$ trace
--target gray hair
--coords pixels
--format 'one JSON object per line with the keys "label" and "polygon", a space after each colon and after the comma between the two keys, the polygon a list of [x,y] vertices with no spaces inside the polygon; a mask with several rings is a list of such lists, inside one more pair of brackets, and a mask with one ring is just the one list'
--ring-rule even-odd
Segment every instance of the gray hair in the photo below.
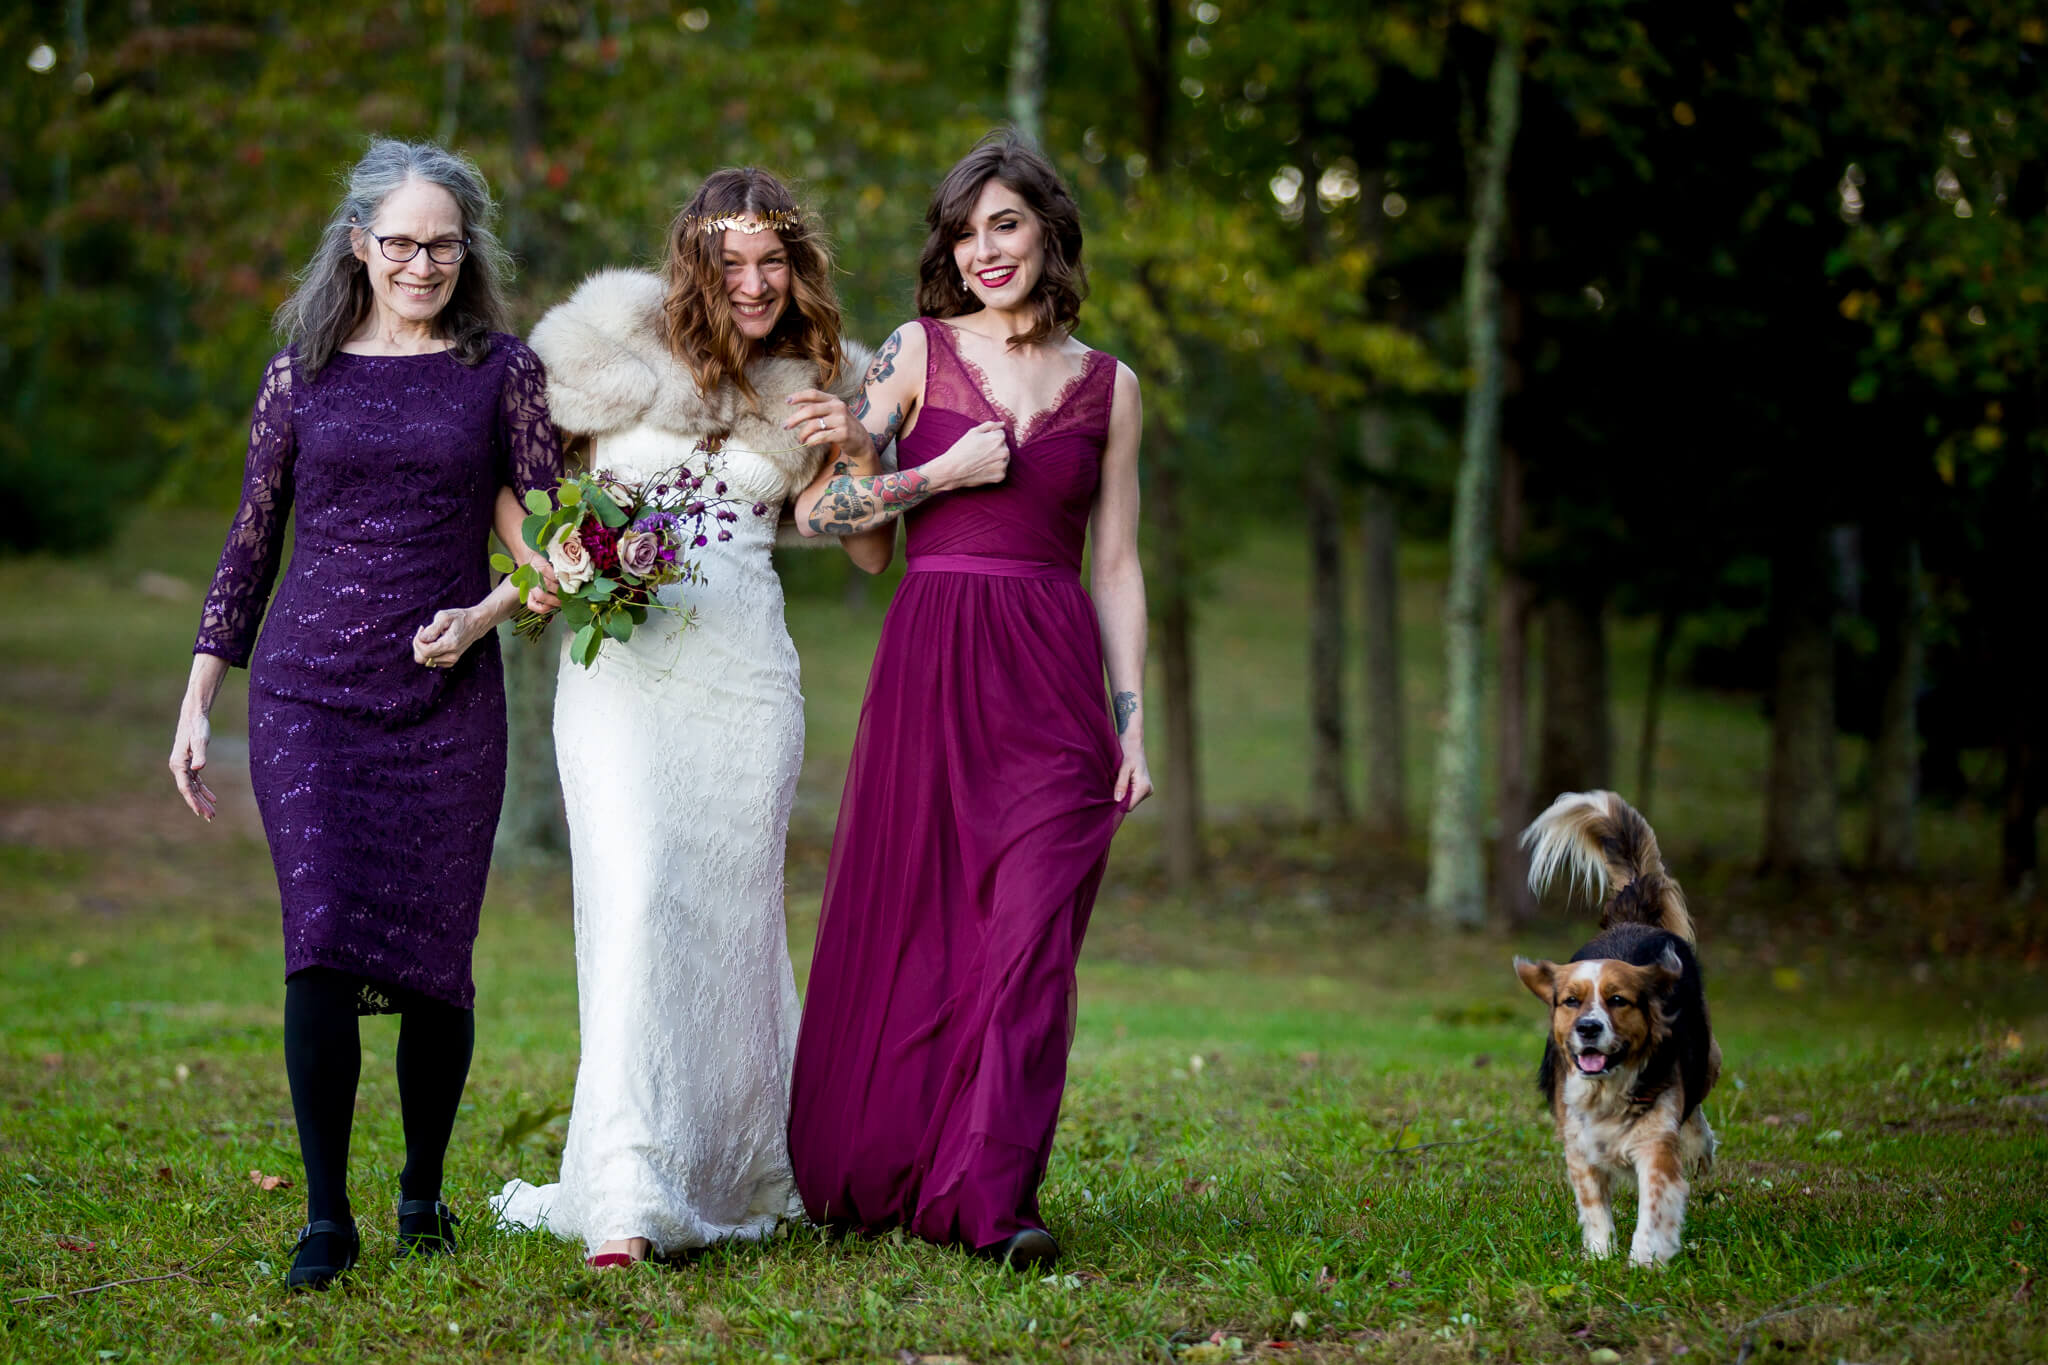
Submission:
{"label": "gray hair", "polygon": [[437,322],[458,361],[475,366],[490,353],[492,332],[507,330],[503,288],[512,275],[512,259],[491,227],[498,211],[482,174],[471,159],[431,143],[378,138],[348,173],[344,197],[331,215],[311,260],[296,277],[297,288],[274,315],[274,327],[286,341],[297,343],[303,375],[314,378],[342,344],[357,330],[374,305],[366,268],[354,253],[352,231],[369,226],[387,197],[415,179],[445,189],[456,201],[469,247],[450,297]]}

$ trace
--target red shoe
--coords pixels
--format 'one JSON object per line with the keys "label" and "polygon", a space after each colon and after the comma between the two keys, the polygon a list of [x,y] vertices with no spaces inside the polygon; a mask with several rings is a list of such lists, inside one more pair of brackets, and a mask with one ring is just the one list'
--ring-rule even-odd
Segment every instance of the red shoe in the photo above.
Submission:
{"label": "red shoe", "polygon": [[607,1253],[586,1258],[586,1266],[593,1269],[605,1269],[633,1265],[639,1259],[624,1253]]}

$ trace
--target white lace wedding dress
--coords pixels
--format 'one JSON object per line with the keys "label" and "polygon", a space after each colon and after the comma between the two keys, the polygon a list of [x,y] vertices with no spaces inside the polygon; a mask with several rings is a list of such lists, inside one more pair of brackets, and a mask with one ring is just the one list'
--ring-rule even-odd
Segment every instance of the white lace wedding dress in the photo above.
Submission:
{"label": "white lace wedding dress", "polygon": [[[553,728],[571,835],[581,1056],[559,1181],[541,1187],[514,1179],[492,1203],[502,1223],[580,1239],[592,1250],[608,1240],[647,1237],[659,1256],[728,1239],[760,1238],[800,1210],[787,1151],[789,1079],[800,1009],[787,948],[784,906],[784,845],[805,737],[798,660],[785,625],[782,587],[770,561],[778,512],[819,463],[780,427],[785,395],[813,384],[810,367],[789,359],[758,362],[748,372],[762,398],[757,412],[724,390],[707,398],[668,354],[659,334],[661,282],[635,271],[597,275],[537,327],[532,342],[548,368],[553,419],[568,432],[596,434],[590,465],[636,482],[687,461],[701,473],[705,432],[724,438],[713,468],[739,506],[731,539],[696,550],[705,581],[663,592],[696,608],[690,629],[655,611],[626,644],[608,640],[589,670],[562,658]],[[843,396],[858,384],[858,365],[835,386]]]}

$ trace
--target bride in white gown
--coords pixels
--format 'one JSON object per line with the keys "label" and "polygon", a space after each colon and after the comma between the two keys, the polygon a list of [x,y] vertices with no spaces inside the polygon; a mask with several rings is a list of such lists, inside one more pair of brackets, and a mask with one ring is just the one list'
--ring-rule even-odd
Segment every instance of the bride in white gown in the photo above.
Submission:
{"label": "bride in white gown", "polygon": [[[549,407],[558,426],[588,444],[586,463],[634,483],[686,464],[723,482],[740,515],[698,551],[704,582],[663,591],[696,608],[693,626],[656,611],[625,645],[608,640],[591,670],[563,658],[553,727],[571,835],[581,1055],[560,1181],[540,1187],[514,1179],[493,1202],[503,1222],[583,1240],[594,1265],[617,1264],[734,1238],[759,1238],[799,1210],[785,1146],[790,1068],[799,1015],[784,923],[784,847],[804,738],[798,659],[784,624],[782,587],[770,561],[778,509],[812,482],[826,453],[842,441],[874,464],[868,436],[852,423],[843,398],[858,394],[860,365],[850,357],[825,374],[840,345],[827,259],[780,182],[758,171],[718,171],[672,225],[664,272],[608,271],[591,278],[535,328],[531,343],[547,367]],[[847,551],[871,573],[889,562],[888,532],[847,539]]]}

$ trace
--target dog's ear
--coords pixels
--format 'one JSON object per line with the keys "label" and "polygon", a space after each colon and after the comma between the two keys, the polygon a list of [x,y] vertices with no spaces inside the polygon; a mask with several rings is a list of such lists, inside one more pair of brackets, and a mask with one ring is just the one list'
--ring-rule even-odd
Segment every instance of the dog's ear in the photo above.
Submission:
{"label": "dog's ear", "polygon": [[1547,1005],[1554,1004],[1554,985],[1556,965],[1548,961],[1533,961],[1517,956],[1514,960],[1514,968],[1518,977],[1529,991]]}
{"label": "dog's ear", "polygon": [[1661,994],[1667,994],[1683,977],[1683,965],[1674,947],[1667,944],[1659,959],[1648,968],[1654,988]]}

